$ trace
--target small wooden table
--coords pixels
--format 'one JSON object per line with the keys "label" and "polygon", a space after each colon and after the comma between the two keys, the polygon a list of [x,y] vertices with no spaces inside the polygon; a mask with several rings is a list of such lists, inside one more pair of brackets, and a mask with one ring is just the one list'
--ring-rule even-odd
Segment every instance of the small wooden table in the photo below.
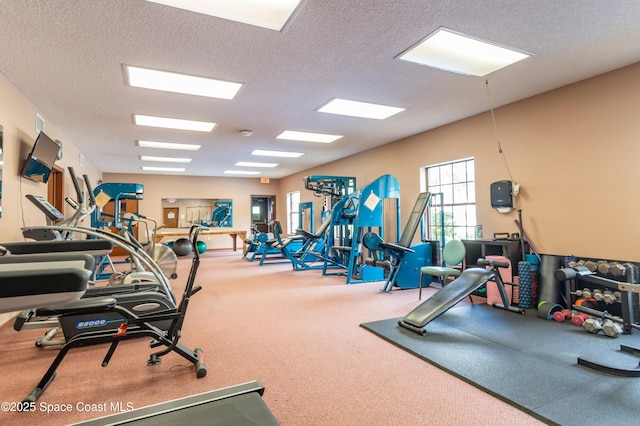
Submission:
{"label": "small wooden table", "polygon": [[[215,235],[228,235],[232,238],[233,244],[233,250],[237,252],[237,238],[240,238],[243,245],[243,251],[247,233],[246,231],[234,230],[221,227],[215,228],[201,228],[198,236]],[[188,238],[189,234],[190,228],[164,228],[156,232],[156,243],[160,243],[164,237],[181,237]]]}

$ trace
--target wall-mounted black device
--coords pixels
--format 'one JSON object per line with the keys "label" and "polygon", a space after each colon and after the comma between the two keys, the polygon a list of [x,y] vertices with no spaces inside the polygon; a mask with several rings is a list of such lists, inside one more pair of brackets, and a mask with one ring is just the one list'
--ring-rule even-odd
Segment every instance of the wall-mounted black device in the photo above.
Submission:
{"label": "wall-mounted black device", "polygon": [[514,208],[513,184],[512,181],[506,180],[501,181],[493,182],[490,186],[491,207],[497,209],[510,209]]}

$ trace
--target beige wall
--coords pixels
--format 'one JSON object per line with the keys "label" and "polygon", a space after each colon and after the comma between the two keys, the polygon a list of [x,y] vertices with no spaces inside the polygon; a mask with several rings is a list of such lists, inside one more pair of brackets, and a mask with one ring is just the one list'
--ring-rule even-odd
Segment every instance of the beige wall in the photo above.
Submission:
{"label": "beige wall", "polygon": [[[233,229],[249,231],[251,224],[251,195],[278,195],[278,180],[272,180],[267,184],[262,184],[258,178],[236,178],[192,177],[137,174],[120,174],[104,173],[104,182],[139,183],[144,184],[144,198],[139,203],[139,213],[157,219],[161,224],[162,212],[162,199],[171,198],[205,198],[228,199],[233,201]],[[220,236],[210,236],[205,240],[208,248],[231,248],[230,238],[225,235]],[[282,218],[287,211],[284,210]]]}
{"label": "beige wall", "polygon": [[[522,187],[516,206],[522,210],[525,231],[541,253],[636,261],[640,261],[640,251],[637,247],[640,236],[638,189],[638,161],[640,150],[640,63],[509,105],[495,111],[499,138],[514,179]],[[309,192],[301,189],[303,176],[314,174],[356,176],[359,189],[382,174],[389,173],[397,177],[401,187],[402,226],[419,192],[420,168],[430,165],[470,157],[475,158],[478,223],[483,224],[485,237],[497,232],[518,232],[513,220],[518,218],[516,209],[508,214],[501,214],[490,208],[489,187],[492,182],[510,178],[499,154],[490,114],[487,112],[461,121],[285,178],[280,181],[280,203],[287,192],[300,189],[302,201],[315,201]]]}
{"label": "beige wall", "polygon": [[[86,173],[94,182],[101,177],[101,173],[88,158],[85,158],[84,167],[79,166],[79,151],[51,121],[4,76],[0,73],[0,123],[3,127],[3,142],[2,193],[2,216],[0,220],[0,242],[9,242],[22,241],[21,228],[25,225],[45,225],[45,216],[25,198],[26,194],[47,196],[47,185],[20,178],[23,164],[37,136],[35,128],[35,117],[38,112],[46,121],[45,133],[52,138],[63,141],[63,158],[55,164],[61,167],[73,166],[80,176]],[[74,194],[71,181],[66,177],[64,183],[66,194]],[[0,314],[0,325],[12,314]],[[71,208],[66,206],[65,215],[72,215]]]}

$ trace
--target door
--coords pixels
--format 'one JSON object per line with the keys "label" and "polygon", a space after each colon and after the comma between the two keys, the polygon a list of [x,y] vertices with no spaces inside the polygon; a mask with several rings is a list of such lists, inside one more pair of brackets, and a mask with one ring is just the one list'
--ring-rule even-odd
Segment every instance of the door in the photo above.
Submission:
{"label": "door", "polygon": [[53,205],[58,211],[63,212],[64,206],[63,207],[64,199],[64,170],[56,165],[52,170],[47,184],[48,188],[48,192],[47,201]]}
{"label": "door", "polygon": [[[123,222],[125,227],[128,223],[122,221],[122,216],[126,213],[138,214],[138,199],[124,199],[119,201],[120,203],[120,222]],[[102,211],[108,216],[111,220],[115,220],[117,218],[113,218],[114,212],[114,200],[110,200],[103,208]],[[111,255],[120,256],[129,255],[125,250],[115,246],[111,254]],[[134,224],[131,230],[134,236],[134,238],[142,243],[146,243],[147,239],[140,240],[138,236],[138,226]],[[110,231],[117,234],[120,231],[115,227],[107,227]]]}
{"label": "door", "polygon": [[272,232],[271,222],[275,219],[275,195],[270,195],[264,196],[252,195],[251,210],[251,219],[252,227],[256,226],[259,231],[265,233]]}
{"label": "door", "polygon": [[179,208],[175,207],[169,208],[163,208],[163,223],[166,228],[179,228],[178,222],[179,216]]}

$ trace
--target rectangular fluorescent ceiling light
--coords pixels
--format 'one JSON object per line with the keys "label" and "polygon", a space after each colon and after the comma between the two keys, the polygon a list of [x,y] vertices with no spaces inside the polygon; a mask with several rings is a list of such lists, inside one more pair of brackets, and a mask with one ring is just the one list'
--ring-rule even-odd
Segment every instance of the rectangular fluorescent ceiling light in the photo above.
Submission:
{"label": "rectangular fluorescent ceiling light", "polygon": [[183,168],[175,167],[164,167],[146,166],[142,166],[142,170],[147,171],[154,171],[175,172],[183,172],[187,169]]}
{"label": "rectangular fluorescent ceiling light", "polygon": [[504,46],[460,33],[444,28],[440,28],[419,43],[402,54],[398,58],[439,69],[462,74],[478,76],[484,76],[528,57],[533,54],[521,50]]}
{"label": "rectangular fluorescent ceiling light", "polygon": [[166,162],[190,163],[193,160],[190,158],[184,158],[168,157],[146,156],[140,156],[140,160],[145,161]]}
{"label": "rectangular fluorescent ceiling light", "polygon": [[146,141],[140,140],[138,142],[138,146],[148,148],[155,148],[166,149],[181,150],[198,151],[202,146],[198,144],[188,144],[174,143],[164,142]]}
{"label": "rectangular fluorescent ceiling light", "polygon": [[364,118],[377,119],[385,119],[405,110],[402,108],[394,107],[357,101],[335,98],[317,110],[320,112]]}
{"label": "rectangular fluorescent ceiling light", "polygon": [[184,130],[188,130],[204,132],[211,132],[217,123],[170,118],[150,116],[140,115],[135,114],[134,117],[134,123],[137,125],[155,127]]}
{"label": "rectangular fluorescent ceiling light", "polygon": [[241,83],[230,82],[201,77],[142,68],[125,65],[125,70],[128,84],[133,87],[137,87],[157,90],[178,93],[230,100],[234,98],[242,86]]}
{"label": "rectangular fluorescent ceiling light", "polygon": [[255,150],[251,153],[252,155],[263,156],[281,157],[290,158],[297,158],[303,155],[304,155],[304,153],[294,152],[280,151],[262,150]]}
{"label": "rectangular fluorescent ceiling light", "polygon": [[301,0],[186,0],[147,0],[156,3],[173,7],[256,26],[278,31],[281,31],[297,7]]}
{"label": "rectangular fluorescent ceiling light", "polygon": [[247,162],[242,161],[235,163],[235,166],[242,167],[264,167],[269,168],[276,167],[280,164],[276,163],[272,163],[252,162]]}
{"label": "rectangular fluorescent ceiling light", "polygon": [[343,137],[342,135],[334,135],[328,134],[314,133],[295,131],[290,131],[288,130],[283,132],[275,138],[289,140],[310,142],[329,143],[334,142],[334,141]]}
{"label": "rectangular fluorescent ceiling light", "polygon": [[222,173],[226,174],[245,175],[256,175],[262,173],[259,171],[251,171],[233,170],[226,170]]}

